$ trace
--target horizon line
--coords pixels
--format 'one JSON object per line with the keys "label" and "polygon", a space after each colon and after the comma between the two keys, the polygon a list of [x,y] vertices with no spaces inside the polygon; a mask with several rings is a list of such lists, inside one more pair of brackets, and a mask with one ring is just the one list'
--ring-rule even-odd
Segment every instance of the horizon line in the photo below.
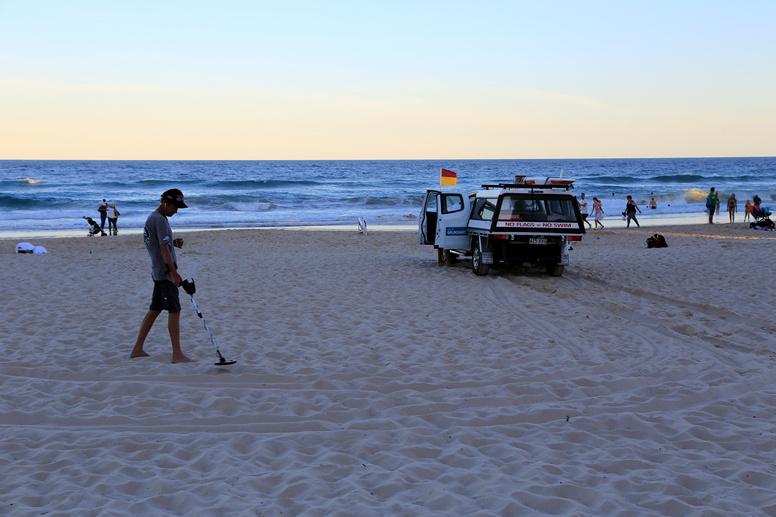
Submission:
{"label": "horizon line", "polygon": [[0,158],[0,162],[7,161],[115,161],[180,162],[201,162],[205,161],[220,162],[245,162],[254,161],[258,162],[269,161],[277,162],[286,161],[306,162],[313,161],[324,162],[329,161],[333,162],[350,161],[530,161],[573,160],[629,160],[633,159],[652,160],[689,159],[720,159],[743,158],[772,158],[776,159],[776,155],[741,155],[719,156],[689,156],[665,156],[659,157],[637,156],[594,157],[558,158],[418,158],[323,158],[319,159],[311,158],[153,158],[149,159],[145,158]]}

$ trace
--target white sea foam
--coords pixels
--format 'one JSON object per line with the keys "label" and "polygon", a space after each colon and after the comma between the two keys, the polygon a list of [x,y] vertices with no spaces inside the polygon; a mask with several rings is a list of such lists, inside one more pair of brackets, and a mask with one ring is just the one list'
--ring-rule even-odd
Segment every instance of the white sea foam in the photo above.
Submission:
{"label": "white sea foam", "polygon": [[272,205],[268,202],[244,202],[228,203],[234,210],[242,212],[261,212],[266,211],[270,209]]}

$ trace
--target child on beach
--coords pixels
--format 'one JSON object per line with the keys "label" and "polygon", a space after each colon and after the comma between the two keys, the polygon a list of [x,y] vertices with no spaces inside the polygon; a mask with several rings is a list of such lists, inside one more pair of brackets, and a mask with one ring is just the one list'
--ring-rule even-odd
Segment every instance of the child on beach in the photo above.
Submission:
{"label": "child on beach", "polygon": [[600,200],[599,201],[597,197],[593,197],[593,206],[592,215],[594,216],[595,224],[595,229],[598,229],[599,225],[601,229],[605,228],[601,221],[602,221],[604,214]]}
{"label": "child on beach", "polygon": [[747,199],[745,205],[744,223],[745,222],[749,220],[750,220],[751,210],[752,204],[751,206],[750,200]]}

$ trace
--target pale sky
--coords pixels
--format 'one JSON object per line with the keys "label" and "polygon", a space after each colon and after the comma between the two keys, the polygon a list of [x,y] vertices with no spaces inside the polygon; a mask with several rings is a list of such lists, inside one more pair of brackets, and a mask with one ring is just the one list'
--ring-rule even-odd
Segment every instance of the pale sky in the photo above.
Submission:
{"label": "pale sky", "polygon": [[703,1],[661,0],[402,1],[94,0],[0,0],[0,159],[431,159],[776,156],[776,0]]}

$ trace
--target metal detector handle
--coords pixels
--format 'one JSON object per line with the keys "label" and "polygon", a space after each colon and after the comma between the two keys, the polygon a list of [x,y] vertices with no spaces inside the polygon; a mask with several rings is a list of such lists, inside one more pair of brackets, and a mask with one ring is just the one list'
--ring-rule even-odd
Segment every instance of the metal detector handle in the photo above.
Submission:
{"label": "metal detector handle", "polygon": [[193,278],[189,278],[182,281],[181,282],[181,286],[187,294],[191,295],[192,297],[194,293],[195,295],[196,289],[195,283]]}

